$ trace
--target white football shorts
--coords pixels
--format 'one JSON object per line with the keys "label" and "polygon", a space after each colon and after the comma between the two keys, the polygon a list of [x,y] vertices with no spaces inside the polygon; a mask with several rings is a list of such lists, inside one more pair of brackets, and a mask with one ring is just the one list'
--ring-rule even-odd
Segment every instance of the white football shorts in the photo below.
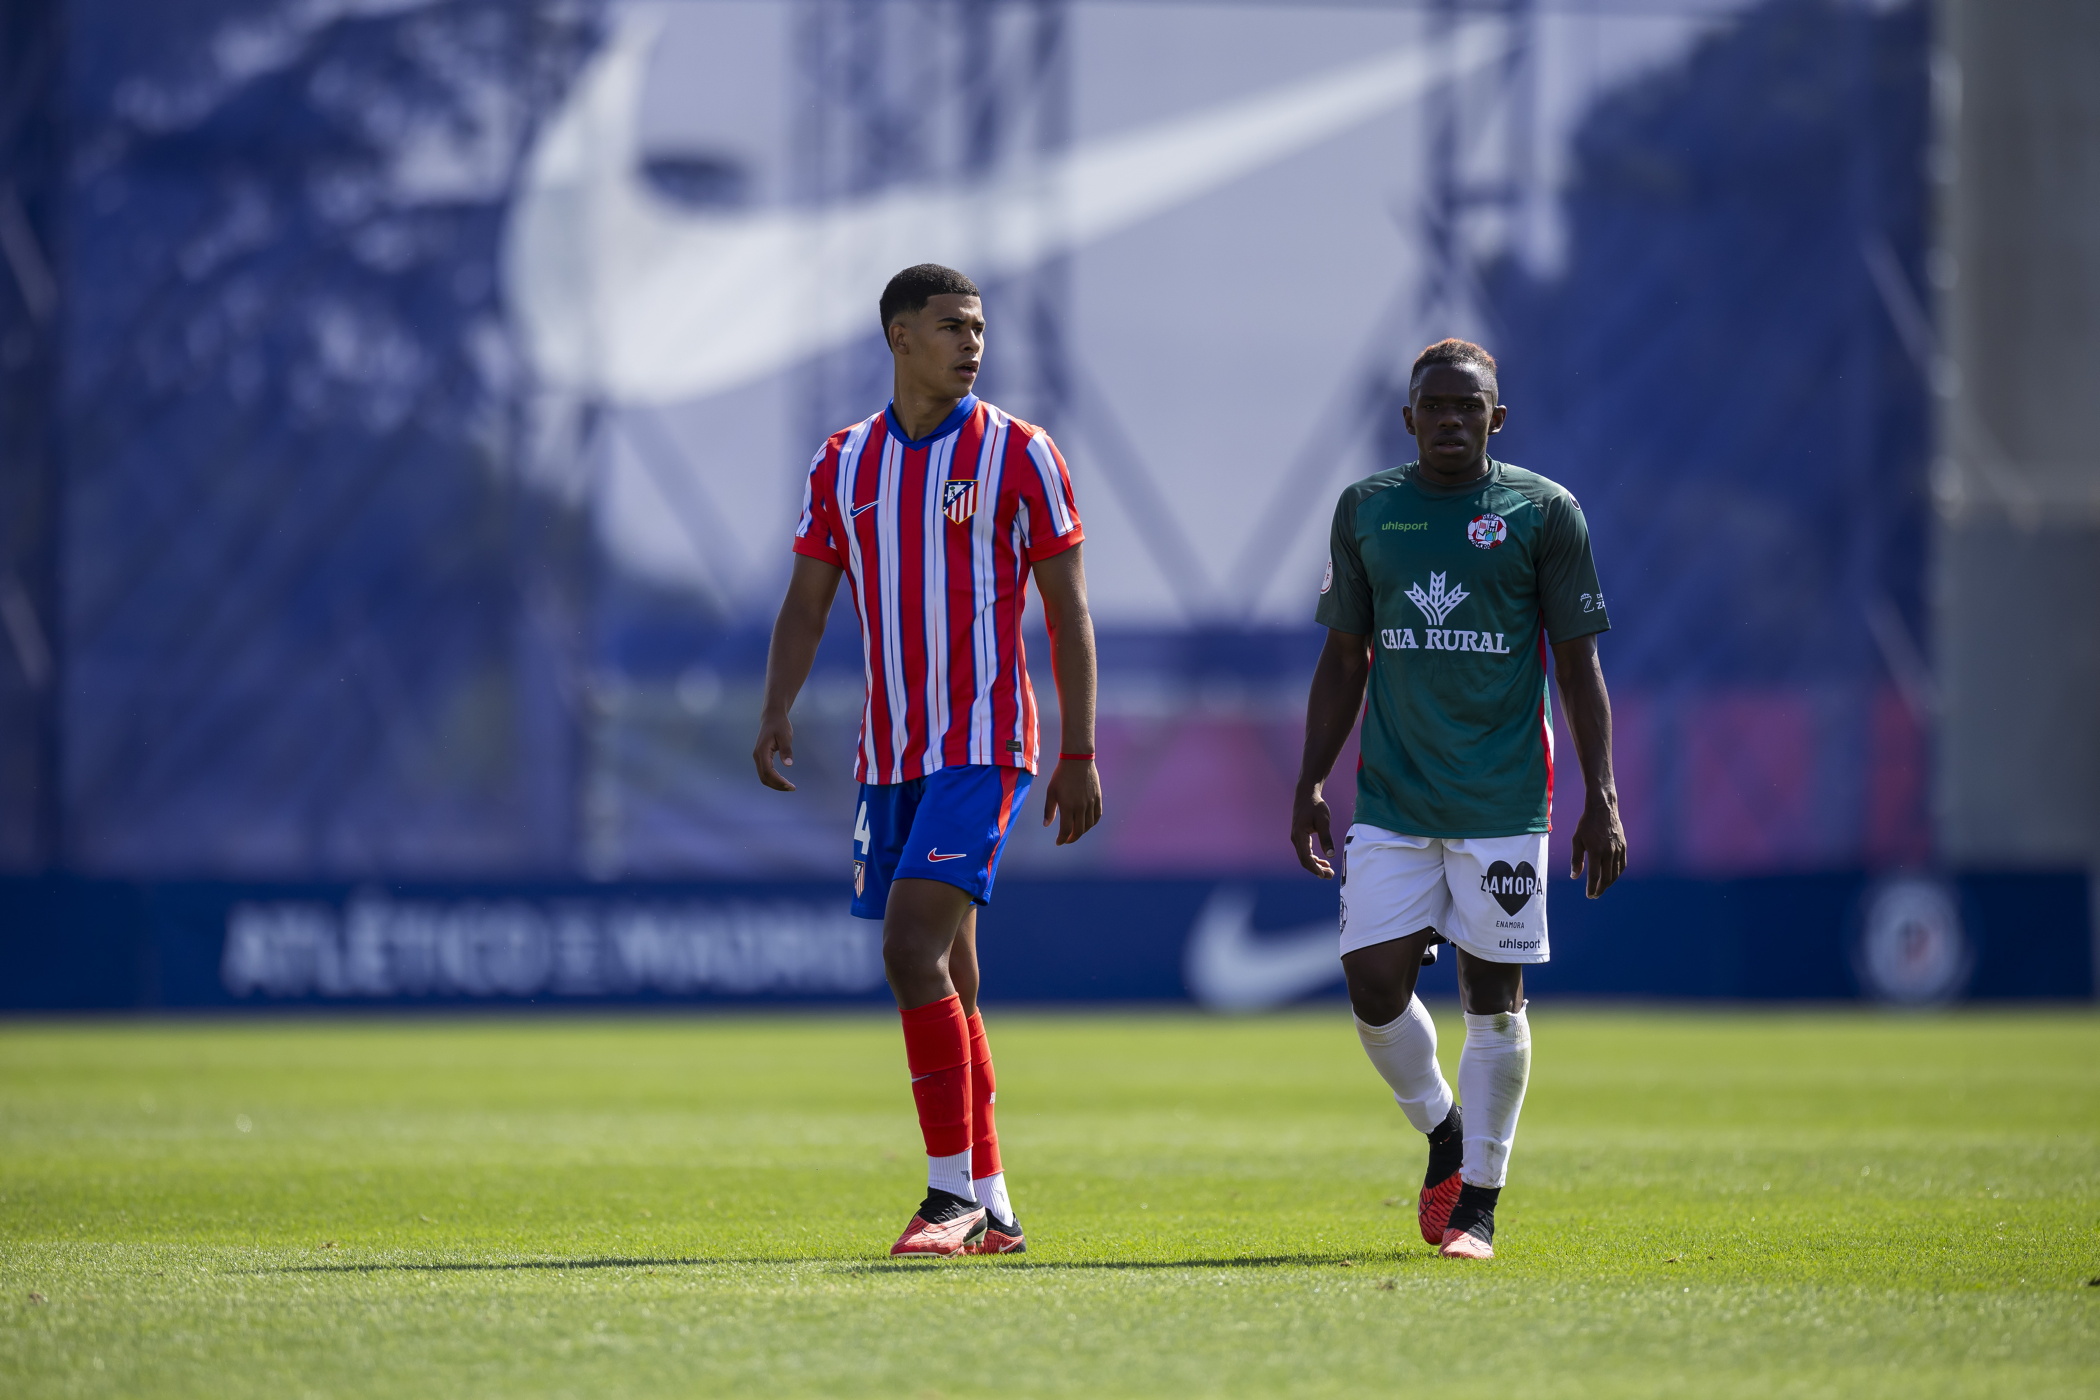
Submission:
{"label": "white football shorts", "polygon": [[1544,875],[1548,836],[1542,833],[1486,838],[1447,839],[1412,836],[1358,823],[1345,836],[1345,875],[1342,889],[1340,951],[1344,954],[1431,928],[1476,958],[1499,963],[1543,963],[1549,960]]}

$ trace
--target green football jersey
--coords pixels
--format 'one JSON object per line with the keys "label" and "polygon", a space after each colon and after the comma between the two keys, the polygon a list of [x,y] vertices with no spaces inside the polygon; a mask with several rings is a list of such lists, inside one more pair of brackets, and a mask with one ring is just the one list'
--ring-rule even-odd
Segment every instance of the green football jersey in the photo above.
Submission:
{"label": "green football jersey", "polygon": [[1362,733],[1356,820],[1404,834],[1454,838],[1506,836],[1548,830],[1552,780],[1551,713],[1545,666],[1545,646],[1609,628],[1583,513],[1571,493],[1542,476],[1490,459],[1488,476],[1455,491],[1421,480],[1416,462],[1357,481],[1342,493],[1332,524],[1329,565],[1315,617],[1330,629],[1368,637],[1374,655]]}

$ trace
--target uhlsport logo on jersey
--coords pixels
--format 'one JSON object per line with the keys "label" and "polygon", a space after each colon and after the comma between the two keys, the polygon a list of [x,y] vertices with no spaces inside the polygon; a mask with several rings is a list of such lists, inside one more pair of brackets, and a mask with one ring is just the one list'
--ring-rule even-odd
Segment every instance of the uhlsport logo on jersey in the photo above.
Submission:
{"label": "uhlsport logo on jersey", "polygon": [[1475,518],[1467,526],[1467,537],[1477,548],[1490,549],[1497,547],[1507,538],[1508,531],[1506,520],[1490,511]]}
{"label": "uhlsport logo on jersey", "polygon": [[942,501],[944,512],[951,521],[958,524],[965,523],[974,512],[978,504],[977,480],[949,480],[944,483]]}
{"label": "uhlsport logo on jersey", "polygon": [[1536,895],[1543,892],[1534,868],[1528,861],[1520,862],[1513,869],[1507,862],[1498,860],[1493,863],[1481,878],[1481,890],[1495,899],[1506,913],[1513,916]]}

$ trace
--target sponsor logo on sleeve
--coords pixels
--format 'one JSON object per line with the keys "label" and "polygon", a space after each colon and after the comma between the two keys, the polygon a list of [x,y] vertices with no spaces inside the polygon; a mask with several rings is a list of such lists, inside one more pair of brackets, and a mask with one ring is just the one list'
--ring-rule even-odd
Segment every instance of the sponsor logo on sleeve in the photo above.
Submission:
{"label": "sponsor logo on sleeve", "polygon": [[1505,519],[1489,511],[1474,518],[1467,527],[1467,536],[1471,543],[1480,549],[1492,549],[1498,547],[1507,538],[1508,530]]}

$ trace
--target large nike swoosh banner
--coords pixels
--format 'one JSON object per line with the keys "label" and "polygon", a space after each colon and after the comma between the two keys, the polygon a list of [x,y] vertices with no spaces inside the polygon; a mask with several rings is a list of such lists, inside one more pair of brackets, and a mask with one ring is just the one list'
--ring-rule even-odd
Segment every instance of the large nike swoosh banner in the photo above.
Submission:
{"label": "large nike swoosh banner", "polygon": [[812,211],[788,208],[717,214],[683,211],[650,191],[640,180],[639,108],[649,55],[663,23],[658,12],[631,11],[541,135],[514,203],[504,265],[506,293],[537,371],[550,384],[615,402],[658,403],[705,397],[754,382],[871,332],[870,308],[885,279],[900,266],[932,260],[970,269],[980,279],[1018,273],[1197,198],[1496,60],[1507,42],[1485,27],[1462,29],[1444,54],[1409,48],[1086,145],[982,184],[906,187]]}

